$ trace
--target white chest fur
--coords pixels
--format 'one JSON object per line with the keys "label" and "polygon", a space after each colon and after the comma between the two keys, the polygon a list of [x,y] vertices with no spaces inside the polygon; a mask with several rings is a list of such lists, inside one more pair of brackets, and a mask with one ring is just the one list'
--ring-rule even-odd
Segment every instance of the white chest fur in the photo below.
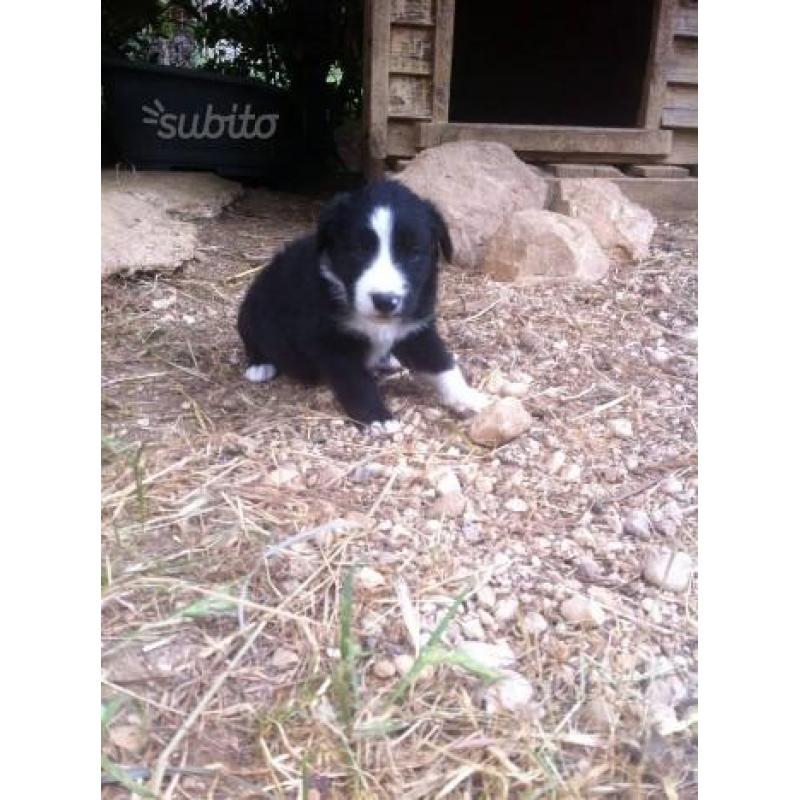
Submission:
{"label": "white chest fur", "polygon": [[349,330],[360,334],[369,341],[370,347],[367,354],[365,366],[370,369],[375,368],[379,362],[388,355],[395,343],[403,339],[426,324],[426,321],[406,322],[397,320],[381,321],[375,320],[358,315],[354,315],[347,321],[346,326]]}

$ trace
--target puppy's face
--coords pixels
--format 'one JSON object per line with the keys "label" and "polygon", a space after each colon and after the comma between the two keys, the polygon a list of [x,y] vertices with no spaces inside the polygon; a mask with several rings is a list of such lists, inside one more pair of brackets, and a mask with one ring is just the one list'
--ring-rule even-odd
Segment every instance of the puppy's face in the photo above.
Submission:
{"label": "puppy's face", "polygon": [[323,213],[318,234],[321,271],[334,296],[350,313],[377,323],[418,319],[432,314],[435,301],[439,250],[449,259],[451,255],[451,243],[445,223],[436,208],[396,182],[387,181],[371,185],[353,194],[337,196]]}

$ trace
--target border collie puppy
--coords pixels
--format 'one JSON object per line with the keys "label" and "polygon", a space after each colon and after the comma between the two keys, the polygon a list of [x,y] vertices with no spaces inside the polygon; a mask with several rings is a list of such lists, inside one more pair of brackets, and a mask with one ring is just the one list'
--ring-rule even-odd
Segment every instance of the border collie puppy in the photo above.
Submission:
{"label": "border collie puppy", "polygon": [[383,423],[392,417],[377,388],[375,372],[395,359],[434,386],[443,404],[461,413],[478,411],[486,405],[487,397],[468,386],[436,329],[435,317],[439,252],[449,260],[453,251],[447,226],[436,208],[396,181],[373,183],[356,192],[336,196],[323,211],[316,234],[299,239],[282,251],[258,274],[241,304],[237,323],[247,359],[246,379],[263,383],[282,373],[306,383],[326,382],[349,417],[362,424]]}

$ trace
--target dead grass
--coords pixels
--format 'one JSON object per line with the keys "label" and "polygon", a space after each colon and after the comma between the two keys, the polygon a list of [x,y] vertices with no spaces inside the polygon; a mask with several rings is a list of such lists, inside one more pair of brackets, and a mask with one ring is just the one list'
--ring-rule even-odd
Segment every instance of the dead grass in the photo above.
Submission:
{"label": "dead grass", "polygon": [[[526,292],[448,269],[443,279],[442,327],[475,384],[492,384],[493,373],[533,380],[525,403],[537,422],[529,434],[494,452],[478,448],[465,437],[465,423],[448,415],[404,373],[387,379],[386,392],[404,428],[392,438],[370,439],[344,422],[325,389],[306,390],[282,380],[263,388],[243,383],[233,322],[237,302],[258,261],[312,224],[317,204],[298,198],[251,192],[234,209],[204,226],[204,258],[178,275],[108,280],[103,289],[103,621],[104,771],[111,778],[102,795],[114,799],[149,790],[163,798],[474,798],[694,797],[696,793],[696,587],[674,595],[642,581],[641,562],[656,542],[696,554],[696,262],[694,221],[662,224],[653,257],[590,287],[548,287]],[[487,706],[486,696],[498,670],[463,655],[464,621],[477,618],[489,643],[506,643],[535,692],[529,704],[514,712]],[[455,518],[436,516],[431,474],[443,468],[456,472],[467,498],[467,511]],[[590,596],[606,611],[605,623],[586,630],[566,623],[558,606],[574,592]],[[621,533],[620,520],[637,507],[661,524],[648,540]],[[659,733],[650,711],[670,690],[680,725],[673,733]],[[606,424],[614,416],[632,421],[633,438],[615,438]],[[497,604],[513,595],[520,603],[512,620],[498,620]],[[374,665],[399,658],[407,672],[380,678]],[[369,590],[357,577],[363,564],[384,579]],[[535,634],[529,622],[533,612],[544,616],[548,629]],[[527,501],[523,513],[505,508],[511,497]],[[494,606],[475,590],[489,586],[497,597]],[[600,699],[610,711],[610,724],[597,715]]]}

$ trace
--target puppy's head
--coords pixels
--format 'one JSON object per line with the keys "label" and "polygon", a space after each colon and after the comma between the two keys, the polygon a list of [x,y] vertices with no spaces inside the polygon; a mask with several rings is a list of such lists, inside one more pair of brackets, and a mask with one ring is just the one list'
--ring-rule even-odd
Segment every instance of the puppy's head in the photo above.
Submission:
{"label": "puppy's head", "polygon": [[419,319],[432,314],[435,303],[439,252],[448,260],[452,257],[452,246],[447,226],[438,210],[401,184],[392,180],[369,185],[357,192],[336,196],[322,213],[317,236],[321,274],[328,284],[333,295],[350,313],[376,322]]}

